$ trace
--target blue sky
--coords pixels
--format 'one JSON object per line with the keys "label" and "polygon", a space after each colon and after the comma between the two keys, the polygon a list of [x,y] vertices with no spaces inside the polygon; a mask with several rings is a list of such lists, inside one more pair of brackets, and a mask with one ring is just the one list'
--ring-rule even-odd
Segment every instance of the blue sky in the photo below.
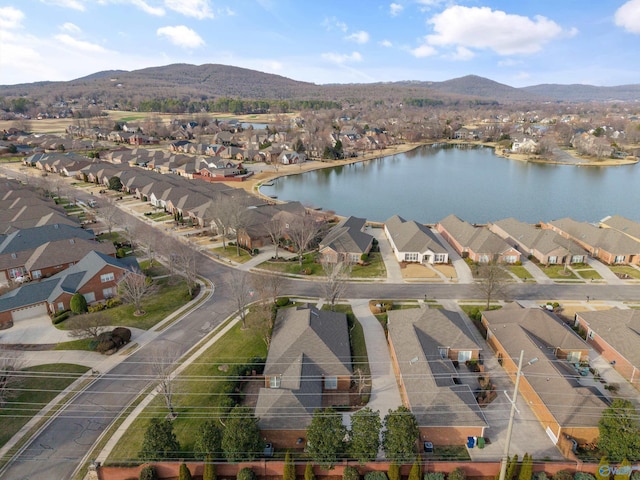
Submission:
{"label": "blue sky", "polygon": [[640,0],[197,0],[0,0],[0,85],[49,80],[69,80],[103,70],[118,69],[129,70],[175,63],[216,63],[234,65],[316,83],[352,83],[407,80],[441,81],[474,73],[515,87],[545,83],[609,85],[640,83]]}

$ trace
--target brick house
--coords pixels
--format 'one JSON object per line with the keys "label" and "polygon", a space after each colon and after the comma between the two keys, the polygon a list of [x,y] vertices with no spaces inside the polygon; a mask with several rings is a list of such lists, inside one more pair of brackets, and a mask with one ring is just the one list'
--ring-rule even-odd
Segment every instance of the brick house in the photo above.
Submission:
{"label": "brick house", "polygon": [[394,215],[385,222],[384,229],[387,237],[398,262],[411,262],[435,264],[440,263],[448,263],[448,253],[446,249],[438,240],[434,234],[429,228],[414,221],[408,221],[398,215]]}
{"label": "brick house", "polygon": [[608,405],[601,393],[594,386],[583,385],[574,365],[588,359],[589,346],[565,324],[550,312],[539,308],[525,308],[514,302],[499,310],[483,312],[482,323],[487,330],[487,343],[492,348],[505,371],[515,380],[519,355],[522,350],[527,366],[522,369],[519,392],[531,408],[549,437],[565,456],[571,456],[571,443],[566,436],[576,440],[579,444],[595,442],[599,436],[598,423],[601,413]]}
{"label": "brick house", "polygon": [[633,309],[623,309],[613,308],[609,310],[578,312],[575,318],[575,324],[585,331],[588,344],[593,346],[621,375],[637,388],[640,388],[640,311]]}
{"label": "brick house", "polygon": [[319,242],[319,254],[333,264],[339,261],[346,261],[354,264],[360,262],[363,254],[368,254],[373,246],[373,236],[364,232],[366,224],[366,219],[351,216],[342,220],[332,228],[324,238]]}
{"label": "brick house", "polygon": [[70,309],[70,300],[75,293],[81,293],[85,298],[88,304],[98,303],[117,295],[117,285],[124,275],[133,274],[132,269],[136,266],[98,252],[91,251],[77,263],[65,270],[47,279],[37,282],[26,284],[0,297],[0,329],[10,328],[14,322]]}
{"label": "brick house", "polygon": [[520,252],[514,247],[494,233],[484,227],[476,227],[461,219],[454,215],[450,215],[445,218],[436,224],[435,228],[450,245],[464,258],[468,258],[477,263],[487,263],[491,261],[512,264],[520,261]]}
{"label": "brick house", "polygon": [[469,385],[460,382],[458,367],[467,361],[478,360],[481,348],[473,339],[458,312],[421,308],[388,311],[388,339],[391,356],[403,404],[413,412],[418,422],[422,441],[430,441],[437,445],[464,444],[468,436],[484,436],[484,430],[488,425]]}
{"label": "brick house", "polygon": [[264,387],[260,389],[255,410],[262,436],[277,449],[303,449],[306,443],[306,430],[316,409],[349,403],[349,395],[352,373],[348,326],[345,314],[321,310],[308,306],[279,310],[274,326],[264,373]]}

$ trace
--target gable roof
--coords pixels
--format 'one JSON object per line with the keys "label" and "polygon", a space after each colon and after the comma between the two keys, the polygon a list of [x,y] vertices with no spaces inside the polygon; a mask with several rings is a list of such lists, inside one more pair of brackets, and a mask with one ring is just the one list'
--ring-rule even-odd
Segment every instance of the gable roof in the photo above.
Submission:
{"label": "gable roof", "polygon": [[346,316],[342,313],[319,310],[314,307],[298,307],[279,310],[274,326],[264,373],[268,377],[280,376],[280,388],[261,388],[255,410],[261,429],[304,429],[309,425],[314,409],[321,407],[322,400],[323,376],[351,376],[351,359],[348,330]]}
{"label": "gable roof", "polygon": [[545,255],[560,251],[563,256],[569,253],[569,240],[563,237],[554,231],[536,228],[535,226],[519,221],[514,218],[508,218],[495,222],[493,224],[501,229],[509,235],[513,240],[517,242],[530,252],[535,249]]}
{"label": "gable roof", "polygon": [[[522,350],[526,360],[538,359],[522,370],[522,374],[560,425],[564,427],[596,427],[602,410],[608,406],[598,390],[581,385],[574,370],[566,360],[558,360],[555,355],[556,347],[566,351],[584,351],[589,349],[588,345],[566,325],[549,312],[538,308],[530,309],[514,303],[500,310],[482,312],[488,325],[489,335],[494,336],[512,359],[518,358]],[[558,392],[562,392],[562,402],[558,402]]]}
{"label": "gable roof", "polygon": [[633,309],[620,309],[615,307],[607,310],[578,312],[578,315],[586,321],[590,329],[602,338],[632,364],[640,369],[640,311]]}
{"label": "gable roof", "polygon": [[621,253],[634,255],[640,253],[640,243],[629,236],[615,229],[609,228],[599,228],[586,222],[579,222],[569,218],[565,218],[549,222],[549,224],[564,232],[578,241],[591,246],[599,248],[612,253]]}
{"label": "gable roof", "polygon": [[633,221],[619,215],[614,215],[605,218],[601,222],[601,224],[607,227],[614,229],[623,233],[640,242],[640,223]]}
{"label": "gable roof", "polygon": [[363,254],[371,245],[374,237],[362,231],[367,219],[351,216],[342,220],[334,226],[320,243],[320,249],[329,248],[340,253],[356,253]]}
{"label": "gable roof", "polygon": [[398,251],[405,252],[425,252],[430,250],[436,253],[447,253],[447,250],[440,243],[429,228],[414,221],[408,221],[398,215],[394,215],[385,222],[386,227],[392,240]]}
{"label": "gable roof", "polygon": [[479,254],[486,254],[497,255],[513,249],[508,243],[497,235],[484,227],[476,227],[452,214],[444,218],[439,223],[461,246]]}
{"label": "gable roof", "polygon": [[410,408],[421,426],[486,426],[487,423],[468,385],[456,384],[454,378],[458,378],[458,373],[451,360],[441,357],[439,347],[448,347],[463,350],[480,350],[457,313],[427,308],[401,310],[390,311],[388,326],[389,338],[393,342],[395,354]]}
{"label": "gable roof", "polygon": [[0,236],[0,254],[6,253],[17,252],[33,249],[47,242],[64,239],[74,238],[89,239],[95,238],[93,231],[84,229],[77,226],[72,226],[64,224],[54,224],[18,230],[17,230],[5,236]]}

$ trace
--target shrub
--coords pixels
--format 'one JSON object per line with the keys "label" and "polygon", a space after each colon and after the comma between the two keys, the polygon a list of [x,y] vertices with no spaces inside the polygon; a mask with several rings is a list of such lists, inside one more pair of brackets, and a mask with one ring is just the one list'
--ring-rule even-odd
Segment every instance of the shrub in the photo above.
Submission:
{"label": "shrub", "polygon": [[423,477],[423,480],[445,480],[445,474],[441,472],[431,472],[429,473],[425,473]]}
{"label": "shrub", "polygon": [[289,304],[290,302],[290,301],[289,297],[279,297],[276,301],[276,306],[279,307],[283,307]]}
{"label": "shrub", "polygon": [[566,470],[561,470],[552,476],[553,480],[573,480],[573,475],[570,471]]}
{"label": "shrub", "polygon": [[290,451],[287,451],[285,455],[284,465],[283,472],[283,480],[296,480],[295,465],[292,460]]}
{"label": "shrub", "polygon": [[83,295],[79,293],[75,293],[72,297],[70,301],[70,307],[72,312],[78,314],[87,312],[87,304],[86,300]]}
{"label": "shrub", "polygon": [[112,340],[108,340],[106,341],[98,342],[97,346],[96,347],[96,351],[103,354],[108,352],[117,348],[117,347],[116,343]]}
{"label": "shrub", "polygon": [[362,262],[366,262],[368,260],[369,256],[367,253],[363,253],[360,258],[360,259]]}
{"label": "shrub", "polygon": [[111,299],[107,299],[105,303],[106,308],[113,308],[122,304],[122,301],[118,298],[109,298]]}
{"label": "shrub", "polygon": [[408,478],[408,480],[420,480],[422,475],[421,466],[418,460],[416,459],[412,465]]}
{"label": "shrub", "polygon": [[462,468],[458,467],[448,474],[448,480],[466,480],[466,474],[465,472]]}
{"label": "shrub", "polygon": [[251,468],[247,467],[243,467],[237,474],[236,479],[239,480],[256,480],[256,475]]}
{"label": "shrub", "polygon": [[548,477],[546,473],[544,472],[537,472],[539,473],[535,473],[534,476],[535,480],[548,480]]}
{"label": "shrub", "polygon": [[640,480],[640,472],[638,471],[634,471],[631,475],[630,480]]}
{"label": "shrub", "polygon": [[398,464],[394,461],[389,466],[388,472],[388,476],[389,480],[401,480],[400,468]]}
{"label": "shrub", "polygon": [[216,467],[214,463],[212,463],[212,459],[209,455],[207,458],[206,456],[204,467],[202,480],[216,480]]}
{"label": "shrub", "polygon": [[52,324],[56,325],[62,322],[70,317],[72,312],[70,310],[66,310],[60,313],[58,313],[52,320]]}
{"label": "shrub", "polygon": [[316,477],[314,473],[313,466],[311,462],[308,462],[305,467],[304,480],[316,480]]}
{"label": "shrub", "polygon": [[192,480],[192,476],[190,471],[188,467],[185,463],[180,464],[179,473],[179,480]]}
{"label": "shrub", "polygon": [[258,255],[260,252],[258,248],[254,248],[253,251],[253,255]]}
{"label": "shrub", "polygon": [[142,468],[139,475],[139,480],[156,480],[157,476],[155,468],[153,465],[149,465]]}
{"label": "shrub", "polygon": [[388,480],[388,478],[384,471],[372,471],[367,473],[366,473],[364,477],[364,480]]}
{"label": "shrub", "polygon": [[[589,473],[583,472],[576,472],[574,476],[574,480],[595,480],[595,476]],[[633,473],[638,473],[640,476],[640,472],[635,472]],[[633,475],[631,478],[633,479]]]}
{"label": "shrub", "polygon": [[129,328],[121,327],[117,327],[112,331],[112,335],[113,337],[117,337],[121,339],[121,344],[125,344],[130,342],[131,336],[131,331]]}
{"label": "shrub", "polygon": [[356,467],[350,466],[346,466],[344,469],[342,479],[345,480],[359,480],[360,476],[359,472]]}
{"label": "shrub", "polygon": [[88,307],[88,312],[91,313],[92,313],[104,310],[105,309],[105,305],[102,303],[97,303],[93,305]]}

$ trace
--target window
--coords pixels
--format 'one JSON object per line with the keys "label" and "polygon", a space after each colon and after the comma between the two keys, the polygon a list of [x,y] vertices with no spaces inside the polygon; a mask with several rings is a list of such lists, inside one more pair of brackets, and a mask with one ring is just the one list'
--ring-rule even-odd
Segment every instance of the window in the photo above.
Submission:
{"label": "window", "polygon": [[478,262],[481,263],[488,263],[489,261],[489,256],[487,255],[481,255],[479,258]]}
{"label": "window", "polygon": [[439,347],[438,350],[439,350],[439,354],[442,359],[444,359],[448,358],[448,348],[446,347]]}
{"label": "window", "polygon": [[83,295],[87,303],[90,303],[95,302],[95,293],[93,292],[89,292],[84,294]]}
{"label": "window", "polygon": [[582,263],[584,259],[582,255],[574,255],[572,258],[571,263]]}
{"label": "window", "polygon": [[625,261],[625,256],[623,255],[616,255],[615,258],[614,263],[624,263]]}
{"label": "window", "polygon": [[112,287],[108,287],[110,288],[103,289],[103,297],[107,299],[110,298],[112,298],[114,295],[114,290]]}
{"label": "window", "polygon": [[505,263],[512,264],[516,263],[517,261],[517,256],[513,255],[508,255],[510,256],[505,256],[504,259]]}
{"label": "window", "polygon": [[16,278],[24,276],[25,272],[23,268],[19,267],[20,268],[13,268],[9,269],[9,277],[12,279],[16,279]]}
{"label": "window", "polygon": [[58,311],[62,311],[66,308],[64,308],[64,304],[63,302],[59,302],[57,305],[57,309]]}
{"label": "window", "polygon": [[103,283],[111,281],[113,281],[115,277],[114,274],[115,273],[109,272],[111,273],[102,274],[100,277],[101,282]]}
{"label": "window", "polygon": [[435,257],[435,263],[445,263],[447,255],[445,254],[436,254]]}
{"label": "window", "polygon": [[463,363],[469,360],[471,360],[472,354],[472,352],[470,351],[459,351],[458,354],[458,361],[459,363]]}
{"label": "window", "polygon": [[325,377],[324,386],[325,390],[336,390],[337,388],[337,377],[335,376],[327,376],[329,377]]}
{"label": "window", "polygon": [[418,260],[418,254],[416,253],[405,253],[405,261],[410,262],[417,262]]}
{"label": "window", "polygon": [[573,364],[574,363],[579,363],[580,361],[581,355],[579,351],[576,351],[572,352],[568,352],[567,357],[568,362]]}
{"label": "window", "polygon": [[557,256],[550,256],[548,262],[550,264],[557,264]]}
{"label": "window", "polygon": [[42,275],[41,270],[34,270],[36,271],[32,271],[31,274],[32,278],[35,279],[41,278]]}
{"label": "window", "polygon": [[270,377],[270,387],[273,388],[280,388],[281,382],[281,376],[279,375],[275,375]]}

